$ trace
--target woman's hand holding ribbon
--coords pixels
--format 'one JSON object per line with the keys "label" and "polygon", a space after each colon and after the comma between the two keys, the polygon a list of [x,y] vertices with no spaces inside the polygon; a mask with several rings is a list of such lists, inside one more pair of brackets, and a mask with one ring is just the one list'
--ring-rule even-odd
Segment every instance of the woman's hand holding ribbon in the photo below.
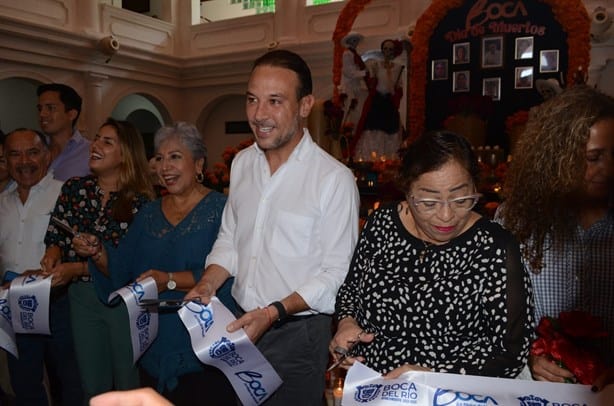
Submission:
{"label": "woman's hand holding ribbon", "polygon": [[341,320],[338,324],[337,331],[329,345],[329,351],[336,362],[343,358],[343,361],[338,365],[346,369],[350,367],[356,360],[364,361],[364,358],[359,356],[355,357],[347,356],[347,352],[351,350],[353,346],[359,343],[369,343],[375,338],[375,334],[366,332],[362,329],[352,317],[348,317]]}
{"label": "woman's hand holding ribbon", "polygon": [[45,276],[49,276],[51,272],[54,267],[61,263],[61,252],[59,246],[53,245],[46,249],[45,253],[43,257],[40,262],[42,273]]}

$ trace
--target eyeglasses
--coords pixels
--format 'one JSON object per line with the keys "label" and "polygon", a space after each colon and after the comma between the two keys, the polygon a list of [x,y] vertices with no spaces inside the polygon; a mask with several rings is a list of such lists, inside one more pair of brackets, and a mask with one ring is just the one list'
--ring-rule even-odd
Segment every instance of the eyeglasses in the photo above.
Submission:
{"label": "eyeglasses", "polygon": [[443,209],[444,205],[448,205],[453,212],[460,213],[465,213],[471,210],[476,205],[482,194],[474,194],[472,195],[464,196],[446,200],[436,199],[417,199],[413,196],[410,197],[411,202],[418,212],[423,215],[431,215]]}

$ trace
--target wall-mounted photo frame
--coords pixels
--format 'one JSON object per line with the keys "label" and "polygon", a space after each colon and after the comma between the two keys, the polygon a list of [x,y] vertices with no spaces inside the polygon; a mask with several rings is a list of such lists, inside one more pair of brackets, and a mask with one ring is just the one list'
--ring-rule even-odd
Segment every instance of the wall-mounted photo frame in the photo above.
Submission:
{"label": "wall-mounted photo frame", "polygon": [[518,60],[529,59],[533,59],[534,38],[531,36],[527,37],[519,37],[515,39],[515,59]]}
{"label": "wall-mounted photo frame", "polygon": [[501,98],[501,80],[500,76],[495,78],[484,78],[482,82],[482,95],[491,97],[493,101],[499,101]]}
{"label": "wall-mounted photo frame", "polygon": [[515,67],[514,86],[515,89],[529,89],[533,88],[533,84],[534,74],[532,66],[525,66],[521,67]]}
{"label": "wall-mounted photo frame", "polygon": [[481,68],[496,68],[503,67],[503,36],[490,36],[482,38],[481,55]]}
{"label": "wall-mounted photo frame", "polygon": [[559,72],[559,50],[544,50],[540,51],[540,67],[539,69],[540,73],[555,72]]}
{"label": "wall-mounted photo frame", "polygon": [[470,70],[464,70],[462,71],[458,71],[453,73],[453,93],[466,92],[470,91]]}
{"label": "wall-mounted photo frame", "polygon": [[438,59],[432,61],[432,72],[431,79],[435,81],[436,80],[448,80],[448,59]]}
{"label": "wall-mounted photo frame", "polygon": [[465,42],[463,43],[458,43],[453,45],[453,65],[461,64],[465,64],[470,62],[470,42]]}

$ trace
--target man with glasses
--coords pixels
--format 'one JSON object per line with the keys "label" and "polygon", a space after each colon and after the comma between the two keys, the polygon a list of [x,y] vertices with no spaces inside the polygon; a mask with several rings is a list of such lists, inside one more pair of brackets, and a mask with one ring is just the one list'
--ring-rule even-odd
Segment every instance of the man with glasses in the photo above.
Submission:
{"label": "man with glasses", "polygon": [[78,93],[71,87],[64,84],[52,83],[40,85],[37,90],[38,100],[37,106],[40,126],[43,132],[48,136],[50,153],[52,162],[50,168],[56,179],[63,181],[76,176],[84,176],[90,173],[89,166],[89,155],[90,141],[83,137],[76,126],[81,110],[82,100]]}
{"label": "man with glasses", "polygon": [[329,345],[329,352],[337,359],[349,353],[341,365],[347,367],[358,358],[374,370],[394,379],[406,371],[429,371],[515,378],[526,364],[532,330],[530,280],[521,263],[518,244],[509,232],[472,210],[481,196],[475,192],[479,168],[469,142],[461,136],[448,132],[433,132],[422,136],[409,146],[403,158],[398,182],[407,200],[393,203],[374,212],[369,218],[358,242],[348,274],[337,295],[336,310],[339,320],[337,333]]}

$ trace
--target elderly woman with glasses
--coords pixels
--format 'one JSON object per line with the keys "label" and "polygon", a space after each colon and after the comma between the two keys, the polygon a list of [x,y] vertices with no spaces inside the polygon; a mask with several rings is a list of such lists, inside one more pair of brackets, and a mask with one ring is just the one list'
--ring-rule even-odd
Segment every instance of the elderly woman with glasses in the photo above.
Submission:
{"label": "elderly woman with glasses", "polygon": [[516,377],[527,361],[532,328],[530,278],[522,267],[518,243],[510,234],[497,224],[472,211],[480,196],[476,191],[478,165],[469,143],[461,136],[448,132],[432,132],[424,135],[410,145],[404,154],[397,182],[407,199],[383,207],[373,213],[368,219],[354,253],[349,272],[337,295],[336,310],[339,322],[336,334],[330,344],[329,349],[335,360],[348,353],[341,366],[347,367],[357,360],[393,379],[406,371],[418,370],[501,377]]}

